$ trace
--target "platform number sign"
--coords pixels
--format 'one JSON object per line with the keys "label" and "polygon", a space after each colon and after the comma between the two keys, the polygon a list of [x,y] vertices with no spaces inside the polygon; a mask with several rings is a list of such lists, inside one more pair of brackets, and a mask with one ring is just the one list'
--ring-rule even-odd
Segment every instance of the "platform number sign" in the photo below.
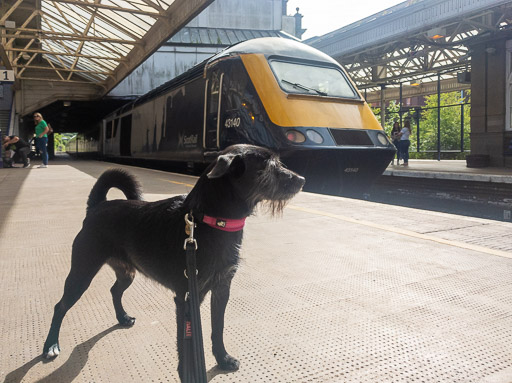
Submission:
{"label": "platform number sign", "polygon": [[15,71],[11,70],[0,69],[0,82],[14,82],[15,79],[14,72]]}

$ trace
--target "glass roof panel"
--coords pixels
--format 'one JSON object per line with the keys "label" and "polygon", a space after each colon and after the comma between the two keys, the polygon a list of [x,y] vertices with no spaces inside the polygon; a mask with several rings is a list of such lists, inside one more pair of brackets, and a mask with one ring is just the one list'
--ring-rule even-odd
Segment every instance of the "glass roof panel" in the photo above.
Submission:
{"label": "glass roof panel", "polygon": [[44,54],[44,59],[49,59],[63,77],[72,73],[91,81],[97,82],[105,79],[110,72],[114,71],[123,60],[140,41],[159,18],[166,17],[165,13],[174,0],[104,0],[100,2],[91,0],[75,1],[63,1],[41,0],[41,48],[49,53]]}

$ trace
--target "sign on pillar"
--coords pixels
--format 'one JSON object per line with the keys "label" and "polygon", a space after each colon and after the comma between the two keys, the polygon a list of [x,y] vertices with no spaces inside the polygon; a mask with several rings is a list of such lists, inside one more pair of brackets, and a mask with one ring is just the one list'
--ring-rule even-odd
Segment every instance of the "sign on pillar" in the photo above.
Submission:
{"label": "sign on pillar", "polygon": [[14,82],[15,80],[14,70],[12,70],[0,69],[0,81],[1,83],[10,82]]}

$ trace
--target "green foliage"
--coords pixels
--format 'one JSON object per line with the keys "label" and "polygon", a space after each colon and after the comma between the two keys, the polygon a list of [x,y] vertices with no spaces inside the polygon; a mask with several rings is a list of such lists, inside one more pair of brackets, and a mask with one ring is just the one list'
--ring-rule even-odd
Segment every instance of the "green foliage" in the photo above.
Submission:
{"label": "green foliage", "polygon": [[[393,100],[389,104],[389,105],[386,109],[386,119],[384,128],[389,137],[390,136],[395,117],[399,119],[399,110],[400,108],[399,103]],[[381,122],[381,108],[371,108],[380,124]]]}
{"label": "green foliage", "polygon": [[76,136],[76,133],[64,133],[62,134],[58,133],[54,133],[54,144],[55,152],[65,152],[66,150],[66,145],[69,140]]}
{"label": "green foliage", "polygon": [[[464,149],[469,151],[470,145],[470,105],[465,103],[470,103],[470,90],[465,90],[463,98],[458,91],[441,94],[440,124],[441,140],[441,151],[460,151],[461,131],[461,119],[463,113],[463,123]],[[402,112],[402,126],[405,119],[410,119],[411,123],[412,133],[410,137],[411,143],[410,152],[416,152],[418,127],[420,136],[420,152],[437,152],[437,131],[438,121],[437,94],[425,96],[425,104],[422,108],[418,108],[419,113],[412,109]],[[386,109],[386,114],[385,131],[389,136],[395,119],[400,120],[399,102],[391,101]],[[381,108],[371,108],[379,121],[381,121]]]}
{"label": "green foliage", "polygon": [[[464,117],[464,148],[469,150],[470,144],[469,136],[470,130],[470,106],[466,105],[460,106],[466,101],[461,96],[460,91],[441,94],[440,122],[441,144],[441,150],[460,150],[461,120],[462,112]],[[438,104],[437,95],[430,95],[425,98],[426,109],[421,112],[420,123],[420,151],[437,151],[438,109]],[[470,94],[467,90],[468,99]]]}

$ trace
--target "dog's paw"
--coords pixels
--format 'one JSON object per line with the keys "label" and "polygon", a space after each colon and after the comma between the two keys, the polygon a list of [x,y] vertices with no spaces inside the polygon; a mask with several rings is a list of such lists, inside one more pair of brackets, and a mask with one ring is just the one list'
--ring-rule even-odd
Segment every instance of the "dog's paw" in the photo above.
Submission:
{"label": "dog's paw", "polygon": [[135,323],[136,318],[128,316],[126,313],[124,316],[118,318],[119,323],[121,326],[128,327],[132,327]]}
{"label": "dog's paw", "polygon": [[218,367],[223,370],[228,371],[236,371],[240,368],[240,363],[237,359],[233,357],[228,354],[227,354],[221,359],[217,359]]}
{"label": "dog's paw", "polygon": [[44,352],[44,356],[48,359],[51,359],[57,357],[60,353],[60,348],[58,343],[56,343],[49,347],[47,352]]}

